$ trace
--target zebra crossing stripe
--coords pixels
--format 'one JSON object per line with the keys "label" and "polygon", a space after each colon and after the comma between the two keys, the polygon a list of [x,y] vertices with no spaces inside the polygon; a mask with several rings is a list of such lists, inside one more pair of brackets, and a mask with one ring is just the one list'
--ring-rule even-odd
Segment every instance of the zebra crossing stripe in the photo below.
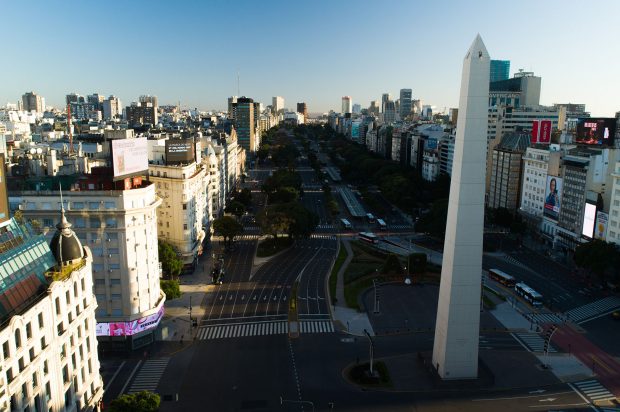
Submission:
{"label": "zebra crossing stripe", "polygon": [[570,320],[579,323],[581,323],[593,318],[613,311],[620,306],[620,298],[614,296],[610,296],[573,309],[566,312]]}
{"label": "zebra crossing stripe", "polygon": [[615,396],[608,390],[597,380],[587,380],[573,383],[585,396],[594,401],[610,400],[615,399]]}
{"label": "zebra crossing stripe", "polygon": [[159,359],[152,359],[146,361],[133,382],[128,392],[129,393],[135,393],[143,390],[154,391],[156,389],[169,361],[169,358],[163,358]]}
{"label": "zebra crossing stripe", "polygon": [[[288,325],[287,321],[272,321],[270,322],[262,322],[238,324],[219,325],[202,327],[196,336],[200,340],[206,340],[231,338],[253,336],[262,336],[284,334],[288,333]],[[320,321],[300,321],[300,331],[303,333],[334,333],[333,323],[327,319]]]}

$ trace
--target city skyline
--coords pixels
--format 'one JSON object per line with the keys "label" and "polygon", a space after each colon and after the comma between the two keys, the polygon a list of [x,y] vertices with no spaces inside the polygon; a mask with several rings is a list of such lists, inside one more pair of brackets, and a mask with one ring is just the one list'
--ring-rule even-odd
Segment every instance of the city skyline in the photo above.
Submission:
{"label": "city skyline", "polygon": [[[401,88],[412,88],[414,98],[436,107],[438,111],[457,106],[460,60],[469,40],[479,32],[495,54],[490,58],[511,61],[511,76],[521,68],[542,77],[541,105],[563,102],[584,103],[594,116],[612,116],[620,109],[613,99],[620,89],[615,77],[615,57],[610,51],[620,31],[612,19],[620,10],[620,5],[604,1],[605,12],[597,16],[597,24],[590,26],[587,34],[570,31],[551,36],[550,18],[566,27],[582,19],[581,11],[562,2],[527,3],[502,7],[481,2],[472,4],[449,3],[449,14],[444,6],[420,5],[407,2],[391,2],[380,7],[370,7],[371,3],[325,2],[297,5],[276,1],[266,6],[246,1],[236,5],[223,3],[205,4],[195,2],[184,8],[145,7],[144,2],[110,5],[85,4],[79,7],[35,2],[5,7],[6,31],[20,34],[19,40],[7,42],[4,55],[12,62],[4,67],[6,82],[0,93],[0,105],[17,102],[23,93],[31,90],[46,98],[47,106],[62,107],[67,93],[117,95],[126,106],[143,94],[157,95],[162,104],[180,104],[184,108],[226,110],[227,97],[238,94],[237,79],[239,74],[239,95],[250,97],[267,105],[273,96],[283,96],[289,109],[293,111],[295,102],[306,101],[310,113],[340,110],[341,96],[349,95],[364,108],[387,92],[396,95]],[[509,11],[512,17],[527,16],[529,22],[526,34],[505,29],[505,16]],[[362,58],[371,51],[380,58],[369,60]],[[101,25],[87,25],[89,19],[96,19]],[[141,41],[131,40],[132,35],[140,36]],[[594,59],[604,64],[593,65]],[[535,5],[535,14],[528,5]]]}

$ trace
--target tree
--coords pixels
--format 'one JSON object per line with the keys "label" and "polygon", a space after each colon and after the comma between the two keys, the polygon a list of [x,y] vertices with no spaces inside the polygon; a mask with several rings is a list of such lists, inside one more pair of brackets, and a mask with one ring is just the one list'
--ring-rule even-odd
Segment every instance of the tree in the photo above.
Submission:
{"label": "tree", "polygon": [[114,400],[110,403],[109,411],[114,412],[155,412],[159,410],[160,402],[160,396],[155,393],[147,391],[143,391],[132,394],[125,394]]}
{"label": "tree", "polygon": [[227,213],[231,213],[239,218],[246,212],[246,208],[244,204],[236,200],[232,200],[227,206],[225,210]]}
{"label": "tree", "polygon": [[183,266],[182,262],[179,258],[176,252],[172,246],[168,243],[159,239],[158,244],[159,260],[162,266],[162,271],[165,277],[169,279],[173,279],[179,276],[182,270]]}
{"label": "tree", "polygon": [[172,280],[166,280],[162,279],[160,282],[160,287],[162,291],[166,294],[166,300],[169,301],[181,297],[182,293],[181,294],[179,282],[180,281],[171,279]]}
{"label": "tree", "polygon": [[233,218],[229,216],[224,216],[224,217],[216,219],[213,223],[214,232],[218,235],[223,237],[225,245],[230,246],[232,243],[235,237],[243,233],[243,226]]}
{"label": "tree", "polygon": [[449,201],[446,199],[442,199],[433,203],[433,205],[429,213],[420,218],[420,219],[416,224],[416,231],[419,232],[429,233],[435,236],[444,237],[446,228],[447,214]]}
{"label": "tree", "polygon": [[279,204],[273,204],[260,211],[256,219],[261,228],[261,231],[265,234],[271,235],[275,239],[277,239],[278,235],[288,233],[290,229],[290,225],[292,224],[292,219],[282,209]]}
{"label": "tree", "polygon": [[307,209],[299,202],[295,202],[288,205],[284,206],[284,210],[291,220],[291,223],[289,227],[289,235],[294,238],[308,238],[318,225],[319,217]]}
{"label": "tree", "polygon": [[427,255],[424,253],[413,253],[408,256],[408,260],[409,266],[408,264],[407,272],[413,274],[420,274],[425,272],[427,263]]}
{"label": "tree", "polygon": [[403,269],[398,258],[395,254],[389,254],[385,262],[382,269],[382,273],[387,274],[392,273],[401,274],[403,273]]}
{"label": "tree", "polygon": [[244,188],[235,196],[235,200],[242,203],[243,204],[248,208],[252,205],[252,194],[250,189],[248,188]]}
{"label": "tree", "polygon": [[590,242],[577,246],[574,256],[575,263],[579,266],[588,270],[603,278],[608,274],[618,279],[618,265],[620,262],[620,252],[615,244],[596,239]]}

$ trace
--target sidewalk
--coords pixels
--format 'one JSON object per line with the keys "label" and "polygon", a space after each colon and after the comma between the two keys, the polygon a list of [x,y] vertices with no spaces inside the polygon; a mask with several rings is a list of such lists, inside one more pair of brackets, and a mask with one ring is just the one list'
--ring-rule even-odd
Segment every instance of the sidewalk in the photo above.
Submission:
{"label": "sidewalk", "polygon": [[349,333],[353,335],[364,336],[364,330],[366,330],[372,335],[374,335],[374,331],[366,313],[355,310],[347,307],[344,294],[344,274],[353,257],[353,252],[348,239],[341,239],[340,247],[344,247],[347,253],[347,257],[337,274],[336,297],[336,303],[333,307],[333,318],[337,326],[341,331]]}
{"label": "sidewalk", "polygon": [[191,326],[189,309],[191,303],[191,315],[193,319],[200,320],[204,316],[206,308],[204,302],[206,292],[213,288],[210,275],[212,262],[209,258],[209,254],[207,250],[199,259],[198,265],[193,274],[179,276],[180,286],[182,297],[165,302],[165,314],[163,319],[157,332],[157,341],[191,341],[198,328]]}

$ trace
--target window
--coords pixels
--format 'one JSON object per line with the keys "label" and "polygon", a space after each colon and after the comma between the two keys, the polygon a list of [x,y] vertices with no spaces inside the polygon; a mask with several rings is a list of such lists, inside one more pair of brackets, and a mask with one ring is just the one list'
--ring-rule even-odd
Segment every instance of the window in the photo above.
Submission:
{"label": "window", "polygon": [[98,202],[89,202],[89,209],[94,210],[98,210],[100,207],[100,203]]}
{"label": "window", "polygon": [[105,286],[105,279],[95,279],[95,286]]}
{"label": "window", "polygon": [[70,305],[71,299],[70,292],[68,291],[66,291],[66,301],[67,305]]}
{"label": "window", "polygon": [[104,294],[96,294],[95,296],[98,302],[105,302],[106,295]]}
{"label": "window", "polygon": [[110,217],[106,218],[106,227],[112,228],[116,228],[117,226],[117,219],[114,217]]}
{"label": "window", "polygon": [[115,202],[107,201],[104,204],[105,209],[116,209]]}
{"label": "window", "polygon": [[85,280],[83,277],[81,280],[81,289],[84,293],[85,289]]}
{"label": "window", "polygon": [[107,233],[107,238],[110,240],[117,240],[118,238],[118,233],[114,232],[112,233]]}
{"label": "window", "polygon": [[84,209],[84,202],[72,202],[72,209],[75,210],[79,210]]}
{"label": "window", "polygon": [[101,226],[101,220],[98,218],[91,218],[93,217],[89,218],[89,227],[92,228],[100,228]]}
{"label": "window", "polygon": [[108,251],[108,253],[114,255],[119,253],[119,249],[117,248],[109,248]]}
{"label": "window", "polygon": [[120,285],[121,283],[120,279],[116,278],[118,279],[110,279],[110,285]]}
{"label": "window", "polygon": [[50,227],[50,228],[55,225],[54,224],[53,220],[48,218],[44,218],[43,221],[43,226],[46,227]]}
{"label": "window", "polygon": [[43,328],[43,315],[44,314],[40,313],[38,315],[38,322],[39,328]]}
{"label": "window", "polygon": [[16,330],[15,333],[15,345],[18,350],[21,346],[21,334],[19,330]]}
{"label": "window", "polygon": [[56,314],[59,315],[60,315],[60,301],[58,296],[55,300],[55,304]]}
{"label": "window", "polygon": [[33,374],[32,378],[33,386],[35,389],[38,385],[38,380],[36,372],[35,374]]}
{"label": "window", "polygon": [[120,264],[116,263],[111,263],[108,265],[110,270],[116,270],[120,269]]}
{"label": "window", "polygon": [[47,346],[46,340],[44,335],[40,340],[41,344],[41,348],[42,350],[46,348]]}
{"label": "window", "polygon": [[20,359],[19,357],[18,364],[19,371],[20,373],[24,370],[25,366],[24,358],[22,356]]}
{"label": "window", "polygon": [[121,298],[121,294],[111,294],[111,299],[114,300],[120,300]]}
{"label": "window", "polygon": [[29,350],[29,358],[31,362],[35,357],[34,347],[31,347]]}
{"label": "window", "polygon": [[5,359],[10,357],[10,351],[8,341],[5,341],[2,346],[3,350],[3,355]]}
{"label": "window", "polygon": [[112,312],[112,316],[122,316],[122,309],[113,309]]}
{"label": "window", "polygon": [[29,321],[26,325],[26,338],[28,339],[32,338],[32,329],[31,324]]}

